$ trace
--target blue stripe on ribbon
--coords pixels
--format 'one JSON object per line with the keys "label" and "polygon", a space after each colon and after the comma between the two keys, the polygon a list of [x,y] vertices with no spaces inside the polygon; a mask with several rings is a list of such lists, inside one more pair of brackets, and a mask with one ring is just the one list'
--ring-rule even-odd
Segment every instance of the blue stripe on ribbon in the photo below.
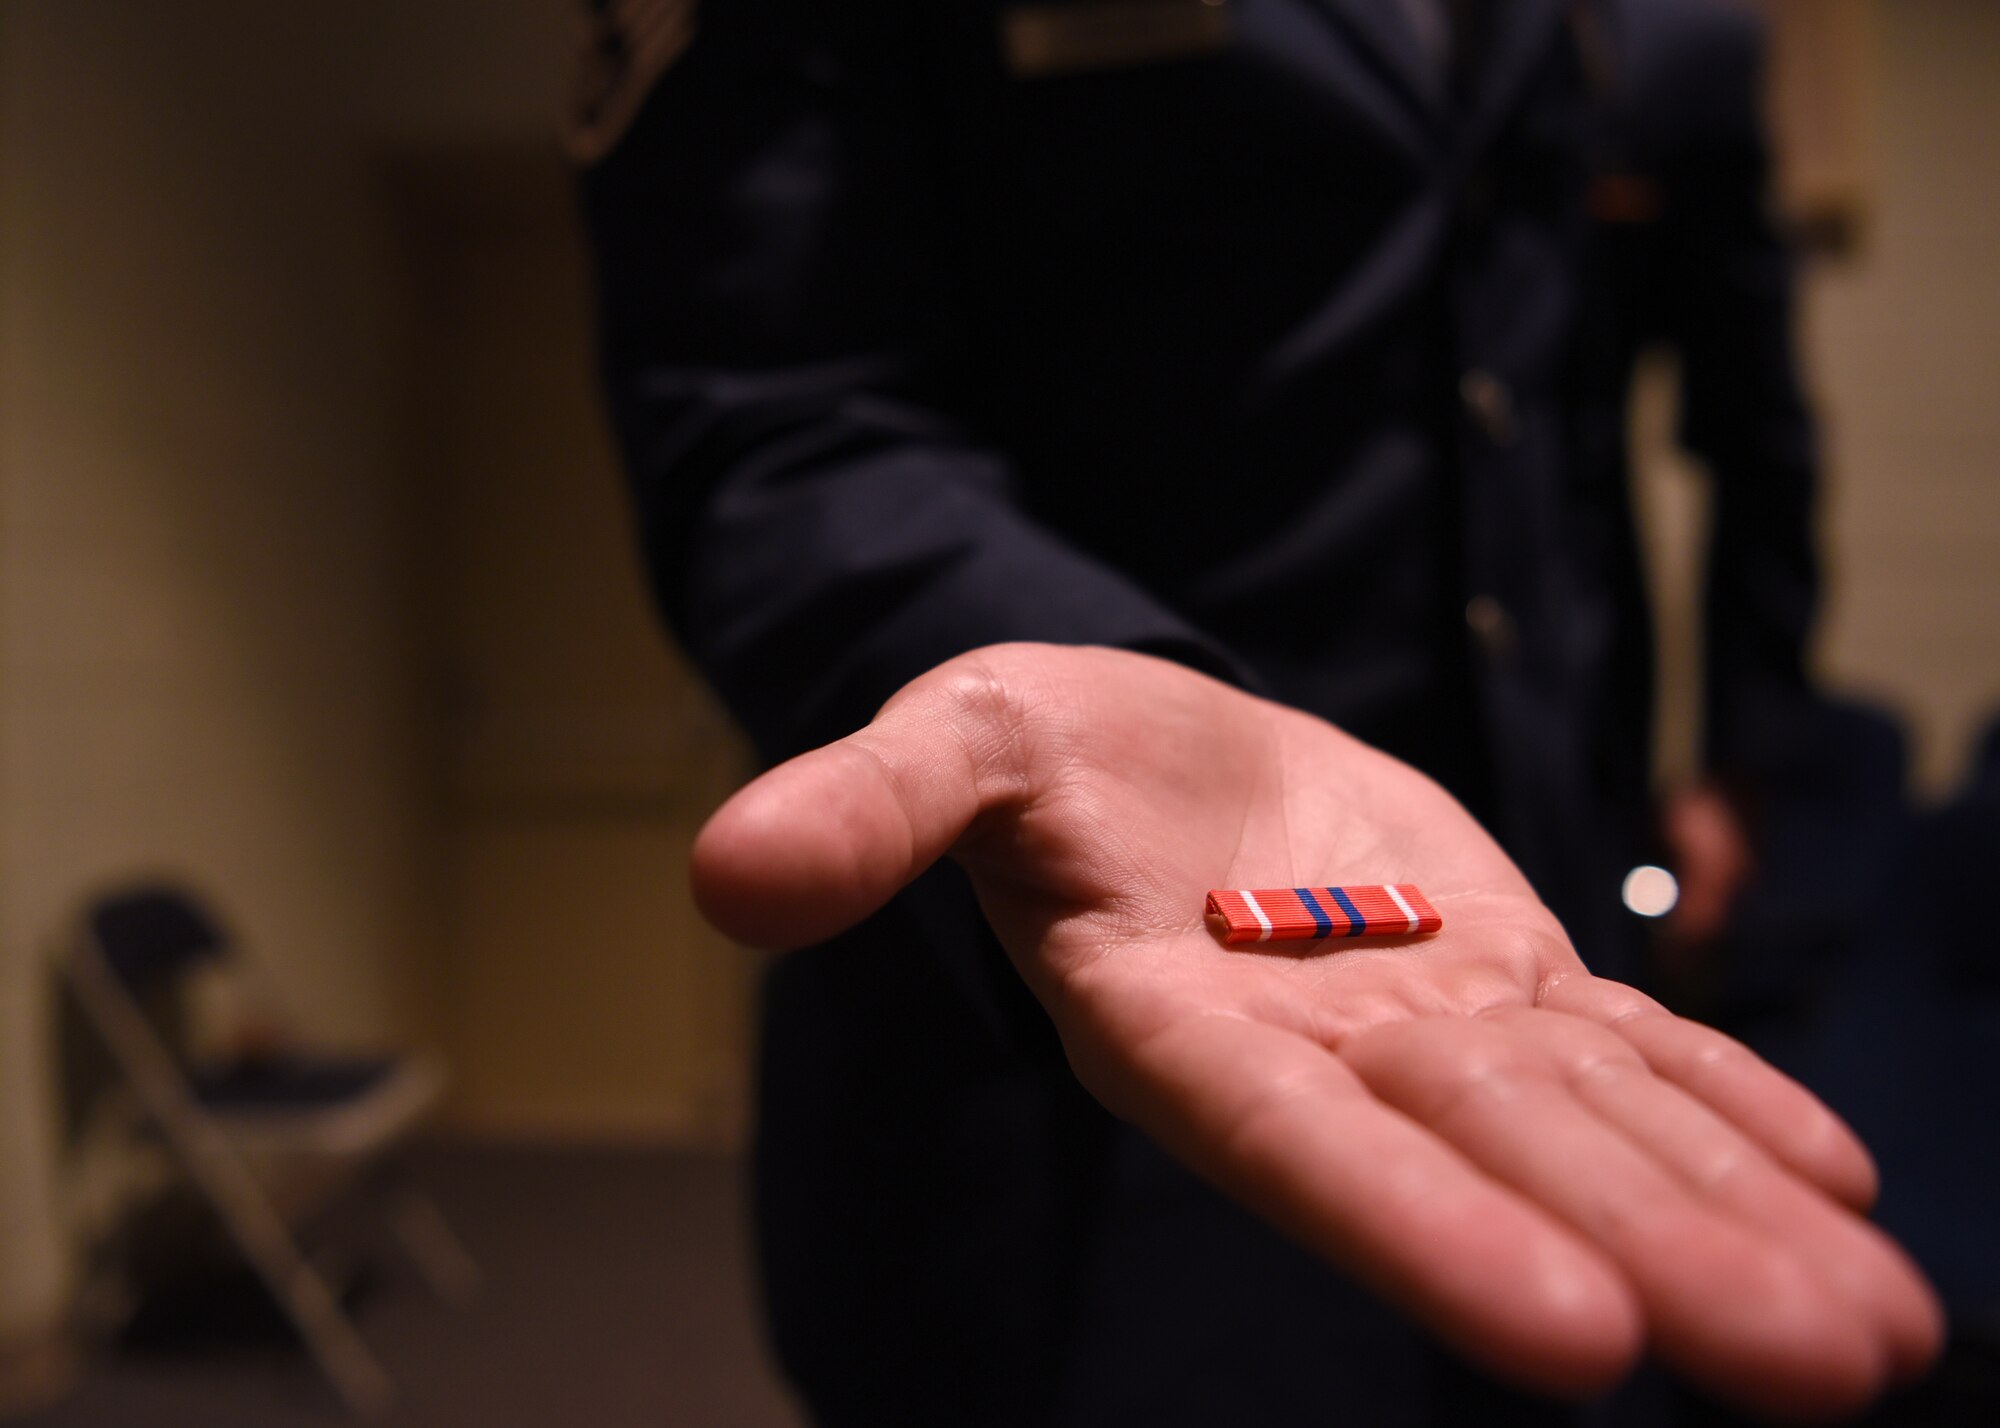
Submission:
{"label": "blue stripe on ribbon", "polygon": [[1315,921],[1317,938],[1325,938],[1331,935],[1332,929],[1331,918],[1325,913],[1309,888],[1296,888],[1292,889]]}
{"label": "blue stripe on ribbon", "polygon": [[1363,936],[1367,929],[1366,921],[1344,889],[1337,887],[1330,887],[1328,891],[1350,921],[1350,929],[1345,935],[1352,937]]}

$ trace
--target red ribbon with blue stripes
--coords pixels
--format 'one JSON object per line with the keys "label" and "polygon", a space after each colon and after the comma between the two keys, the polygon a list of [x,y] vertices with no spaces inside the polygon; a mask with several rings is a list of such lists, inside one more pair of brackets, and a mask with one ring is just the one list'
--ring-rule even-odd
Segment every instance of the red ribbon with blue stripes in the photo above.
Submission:
{"label": "red ribbon with blue stripes", "polygon": [[1206,911],[1223,919],[1225,943],[1316,940],[1334,938],[1424,936],[1441,930],[1442,918],[1414,884],[1307,887],[1210,891]]}

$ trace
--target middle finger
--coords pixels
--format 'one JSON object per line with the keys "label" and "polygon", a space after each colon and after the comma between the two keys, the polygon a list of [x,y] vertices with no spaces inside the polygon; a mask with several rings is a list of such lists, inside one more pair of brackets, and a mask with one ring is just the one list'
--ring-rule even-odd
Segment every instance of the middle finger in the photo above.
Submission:
{"label": "middle finger", "polygon": [[1380,1098],[1425,1124],[1492,1175],[1545,1207],[1605,1249],[1632,1279],[1661,1352],[1686,1372],[1720,1390],[1772,1409],[1836,1410],[1859,1405],[1879,1386],[1885,1364],[1874,1334],[1846,1305],[1831,1301],[1819,1279],[1765,1234],[1706,1203],[1650,1155],[1577,1099],[1554,1070],[1536,1028],[1485,1018],[1431,1018],[1375,1028],[1343,1040],[1338,1052]]}

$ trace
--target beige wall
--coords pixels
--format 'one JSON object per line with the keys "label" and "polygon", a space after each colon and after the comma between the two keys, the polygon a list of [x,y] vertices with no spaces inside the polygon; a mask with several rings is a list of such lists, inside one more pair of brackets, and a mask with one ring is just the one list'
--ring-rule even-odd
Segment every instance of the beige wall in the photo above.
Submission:
{"label": "beige wall", "polygon": [[[1974,734],[2000,709],[2000,262],[2000,168],[1990,156],[2000,103],[2000,7],[1985,0],[1897,0],[1868,10],[1861,112],[1867,124],[1862,238],[1855,253],[1810,264],[1802,287],[1803,357],[1823,426],[1827,476],[1820,523],[1830,586],[1816,653],[1819,671],[1832,686],[1885,702],[1909,720],[1918,786],[1939,795],[1960,775]],[[1686,776],[1693,761],[1699,651],[1693,592],[1707,499],[1693,472],[1670,450],[1672,374],[1655,367],[1641,387],[1637,438],[1649,553],[1663,614],[1661,660],[1667,713],[1661,732],[1663,769],[1669,781]]]}
{"label": "beige wall", "polygon": [[[326,115],[174,6],[15,4],[0,9],[6,70],[0,121],[0,315],[0,867],[0,1053],[13,1116],[0,1125],[0,1201],[8,1217],[48,1219],[46,1158],[21,1149],[47,1142],[28,1027],[45,997],[45,955],[89,887],[140,870],[174,871],[218,891],[243,935],[267,954],[313,1024],[346,1042],[394,1038],[409,1022],[409,999],[398,961],[409,949],[410,755],[392,571],[398,552],[381,360],[386,314],[380,227],[367,202],[369,176]],[[44,1306],[59,1289],[59,1255],[12,1223],[0,1248],[0,1324]]]}
{"label": "beige wall", "polygon": [[413,279],[406,313],[412,456],[425,472],[426,667],[439,692],[431,723],[440,793],[442,917],[433,1025],[456,1070],[451,1114],[459,1125],[509,1134],[734,1141],[745,1123],[749,958],[700,923],[685,889],[686,853],[698,826],[748,769],[743,743],[663,640],[643,590],[622,484],[594,388],[583,249],[571,213],[571,187],[546,145],[437,155],[402,175],[398,214]]}
{"label": "beige wall", "polygon": [[[588,378],[580,269],[566,183],[548,136],[572,34],[558,0],[282,7],[243,0],[17,0],[0,12],[0,781],[0,1340],[53,1314],[68,1278],[45,1076],[48,947],[92,885],[139,870],[174,871],[213,889],[317,1035],[337,1043],[439,1041],[458,1059],[458,1122],[508,1132],[729,1138],[741,1127],[746,964],[701,930],[688,907],[681,864],[692,830],[740,768],[740,748],[668,658],[645,609]],[[389,177],[402,153],[460,153],[476,175],[495,141],[532,174],[532,213],[501,205],[464,231],[426,233]],[[455,243],[443,284],[411,286],[412,244]]]}
{"label": "beige wall", "polygon": [[1830,678],[1888,696],[1915,725],[1921,777],[1935,790],[1957,775],[1975,729],[2000,709],[2000,169],[1992,147],[2000,128],[2000,6],[1989,0],[1891,0],[1876,7],[1874,216],[1864,250],[1854,262],[1825,266],[1810,286],[1808,341],[1831,454],[1827,541],[1833,591],[1821,653]]}

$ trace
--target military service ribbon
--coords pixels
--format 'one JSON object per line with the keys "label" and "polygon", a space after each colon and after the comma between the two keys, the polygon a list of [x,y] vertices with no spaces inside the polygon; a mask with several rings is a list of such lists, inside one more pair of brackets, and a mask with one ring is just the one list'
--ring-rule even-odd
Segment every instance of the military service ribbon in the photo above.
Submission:
{"label": "military service ribbon", "polygon": [[1441,929],[1442,918],[1415,885],[1403,884],[1331,887],[1209,891],[1206,911],[1223,919],[1225,943],[1316,940],[1332,937],[1407,936],[1435,933]]}

